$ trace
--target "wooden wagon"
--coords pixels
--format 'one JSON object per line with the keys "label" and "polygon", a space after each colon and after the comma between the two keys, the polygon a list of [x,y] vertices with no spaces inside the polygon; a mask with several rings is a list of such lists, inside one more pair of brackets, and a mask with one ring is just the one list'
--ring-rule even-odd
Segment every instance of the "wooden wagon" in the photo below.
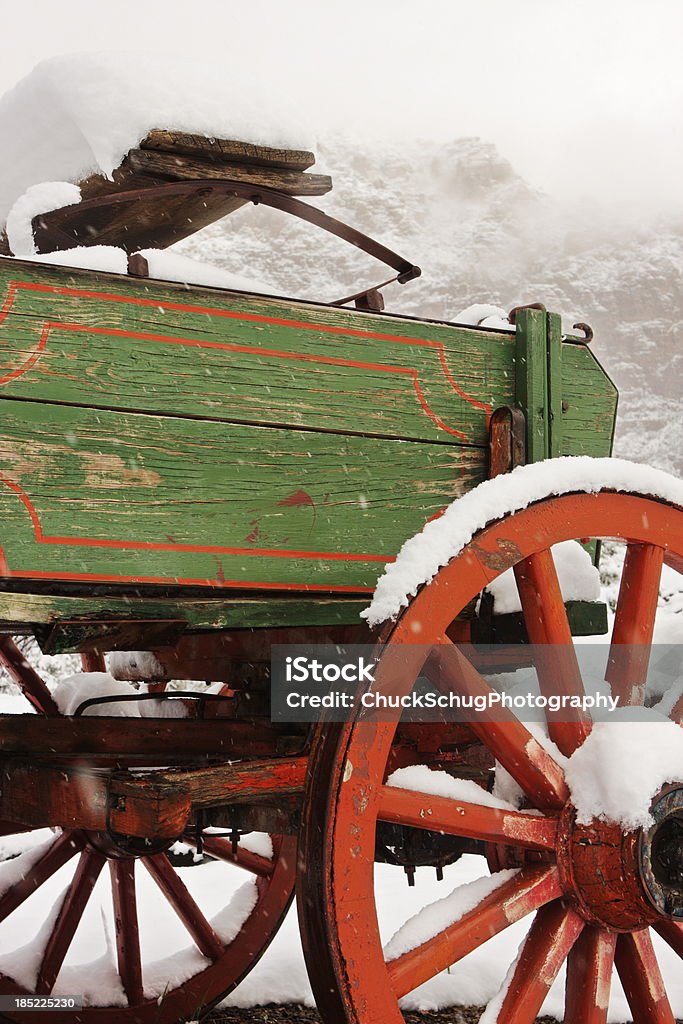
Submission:
{"label": "wooden wagon", "polygon": [[[456,643],[531,642],[571,650],[571,635],[607,633],[607,610],[598,602],[564,601],[550,548],[563,541],[621,540],[628,546],[611,638],[612,687],[624,704],[641,701],[662,565],[683,566],[683,513],[672,498],[615,485],[552,487],[485,523],[382,628],[371,629],[362,618],[380,575],[406,541],[479,485],[520,465],[566,456],[610,456],[618,393],[586,343],[586,330],[564,336],[559,317],[540,308],[519,308],[505,331],[384,313],[377,289],[360,289],[341,305],[174,284],[145,277],[145,262],[132,257],[128,277],[10,259],[0,262],[0,657],[36,713],[0,715],[0,817],[4,837],[52,827],[55,835],[22,855],[0,892],[0,989],[8,1020],[30,1020],[30,999],[63,995],[70,946],[98,877],[110,878],[114,925],[111,991],[56,1013],[56,1020],[147,1024],[196,1018],[233,989],[257,962],[286,914],[297,881],[300,924],[313,991],[326,1024],[400,1022],[399,999],[526,914],[536,914],[519,958],[511,970],[496,1019],[507,1024],[533,1020],[562,964],[568,962],[565,1021],[576,1024],[605,1022],[613,963],[637,1021],[674,1022],[652,943],[652,928],[683,957],[681,857],[683,790],[669,785],[657,798],[656,826],[635,831],[598,819],[577,823],[562,765],[591,731],[585,716],[550,723],[551,750],[514,717],[453,724],[351,721],[306,727],[270,720],[268,680],[271,644],[385,642],[376,686],[406,693],[434,661],[451,691],[484,694],[490,686]],[[46,216],[33,226],[42,252],[88,241],[166,245],[186,232],[189,208],[202,224],[251,200],[302,215],[386,261],[402,281],[419,273],[408,261],[292,198],[293,192],[326,190],[320,180],[306,186],[307,157],[211,143],[158,134],[127,163],[112,189],[91,181],[82,204]],[[382,952],[373,889],[374,863],[442,868],[473,849],[485,853],[498,881],[478,903],[389,959]],[[85,672],[102,672],[109,652],[139,652],[116,658],[116,677],[145,685],[109,700],[183,704],[185,717],[108,717],[107,699],[85,693],[67,712],[12,638],[28,634],[49,654],[80,654]],[[177,840],[253,875],[252,900],[232,933],[199,906],[170,853]],[[148,874],[196,947],[182,970],[150,979],[140,937],[150,925],[135,894]],[[66,884],[29,963],[8,946],[16,923],[60,871]],[[385,785],[391,771],[421,764],[471,785],[466,800]],[[515,569],[521,611],[498,615],[481,593],[507,569]],[[526,796],[516,810],[486,793],[497,766],[510,774]],[[569,693],[582,692],[573,660],[557,657]],[[166,690],[170,680],[214,681],[212,692]],[[272,846],[259,852],[244,838],[268,832]]]}

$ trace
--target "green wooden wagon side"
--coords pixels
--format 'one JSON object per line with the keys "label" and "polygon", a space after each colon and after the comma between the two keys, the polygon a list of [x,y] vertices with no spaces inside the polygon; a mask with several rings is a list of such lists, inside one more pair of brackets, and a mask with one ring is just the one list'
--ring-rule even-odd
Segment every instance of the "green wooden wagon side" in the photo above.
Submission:
{"label": "green wooden wagon side", "polygon": [[271,298],[13,262],[1,266],[0,471],[4,566],[0,614],[7,623],[45,624],[123,610],[146,618],[144,602],[175,590],[171,603],[152,614],[187,622],[187,628],[352,624],[371,596],[378,577],[405,540],[490,473],[490,421],[495,409],[515,406],[527,413],[526,445],[530,461],[558,455],[608,455],[611,449],[617,392],[588,347],[576,339],[561,340],[558,316],[524,309],[510,333]]}
{"label": "green wooden wagon side", "polygon": [[[481,665],[456,642],[553,646],[554,655],[538,669],[541,691],[556,684],[575,697],[583,693],[571,636],[608,633],[608,682],[623,704],[642,703],[662,565],[683,566],[683,528],[675,481],[649,488],[609,461],[618,393],[587,343],[586,331],[565,335],[558,314],[520,306],[504,331],[384,313],[373,288],[351,297],[359,308],[150,280],[133,257],[128,277],[5,258],[0,263],[0,658],[37,713],[0,715],[0,831],[6,837],[50,827],[57,833],[0,874],[0,988],[10,1020],[26,1021],[34,998],[55,998],[58,1021],[142,1024],[195,1019],[240,983],[265,950],[287,911],[297,879],[299,917],[311,983],[326,1024],[394,1024],[403,1020],[398,1000],[525,914],[537,914],[500,1004],[500,1024],[533,1020],[562,963],[568,959],[567,1022],[603,1022],[613,963],[621,976],[636,1021],[674,1021],[649,936],[651,927],[681,956],[680,836],[683,832],[683,789],[676,783],[656,795],[653,827],[636,831],[600,819],[577,823],[564,765],[591,733],[585,714],[549,721],[547,744],[513,715],[460,724],[323,720],[314,726],[270,720],[268,672],[272,644],[385,642],[375,685],[379,692],[410,693],[417,677],[437,673],[447,690],[471,695],[491,692]],[[372,882],[376,861],[402,866],[412,881],[417,867],[448,868],[466,852],[485,852],[492,876],[481,901],[412,943],[382,952]],[[468,541],[419,581],[383,628],[361,617],[384,571],[427,524],[442,537],[470,494],[491,478],[501,501]],[[258,194],[291,210],[291,199],[256,182],[202,176],[191,183],[117,189],[85,199],[96,241],[144,208],[131,231],[138,245],[165,201],[199,210],[202,194],[224,213]],[[551,548],[578,539],[596,561],[603,537],[628,544],[615,616],[600,601],[563,600]],[[174,852],[179,839],[213,864],[244,869],[247,884],[216,917],[193,895],[190,874]],[[74,975],[68,955],[104,869],[110,876],[113,939],[95,966]],[[149,910],[142,877],[156,887],[191,945],[180,958],[149,964],[141,934],[166,928]],[[49,891],[59,877],[67,883],[29,957],[2,948],[32,897]],[[86,674],[54,688],[29,665],[14,637],[35,636],[45,654],[80,654]],[[64,247],[82,239],[84,211],[69,207],[36,226],[36,237]],[[418,767],[455,785],[452,796],[387,783],[396,769]],[[508,569],[515,571],[520,610],[497,615],[487,587]],[[518,807],[484,792],[503,768],[522,792]],[[585,480],[566,485],[564,456],[588,456]],[[84,1008],[60,1003],[71,977],[83,985]],[[547,461],[544,488],[521,465]],[[508,483],[536,481],[526,504]],[[212,681],[213,687],[168,688],[172,680]],[[161,245],[178,236],[168,220]],[[681,700],[668,713],[680,721]]]}

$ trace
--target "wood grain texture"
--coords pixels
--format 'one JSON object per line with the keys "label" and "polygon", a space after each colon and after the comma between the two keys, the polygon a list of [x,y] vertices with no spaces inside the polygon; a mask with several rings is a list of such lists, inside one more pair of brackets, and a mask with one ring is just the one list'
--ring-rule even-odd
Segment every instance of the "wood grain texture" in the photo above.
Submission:
{"label": "wood grain texture", "polygon": [[[517,336],[286,300],[53,268],[15,262],[0,269],[0,507],[5,578],[20,580],[139,584],[366,594],[405,540],[487,475],[488,416],[496,406],[518,404],[531,412],[528,437],[532,461],[552,454],[609,454],[617,392],[586,346],[560,344],[558,323],[535,309],[518,313]],[[274,612],[264,604],[187,606],[189,628],[345,622],[348,606],[327,605],[322,618],[305,602]],[[46,606],[0,595],[0,620],[53,622],[69,612],[62,597]],[[117,613],[111,598],[97,598],[82,614]],[[549,379],[553,416],[562,415],[561,428],[549,432]],[[171,602],[157,618],[178,619]]]}
{"label": "wood grain texture", "polygon": [[284,149],[256,145],[236,140],[212,138],[184,132],[168,130],[152,130],[140,144],[140,148],[175,153],[200,154],[217,159],[299,170],[305,170],[315,163],[315,155],[309,151]]}
{"label": "wood grain texture", "polygon": [[536,462],[548,457],[549,453],[547,366],[548,351],[546,313],[539,310],[524,308],[517,313],[516,354],[515,366],[516,384],[516,403],[522,410],[526,418],[527,432],[527,462]]}
{"label": "wood grain texture", "polygon": [[0,741],[3,757],[14,756],[53,759],[63,756],[73,756],[106,760],[114,757],[126,764],[129,757],[133,763],[159,763],[159,758],[172,750],[175,758],[187,759],[221,757],[233,759],[250,756],[274,756],[281,752],[277,742],[282,733],[266,724],[226,719],[207,721],[190,718],[167,719],[141,718],[107,718],[104,727],[100,716],[50,718],[31,714],[0,715]]}
{"label": "wood grain texture", "polygon": [[122,582],[163,582],[196,585],[368,590],[402,543],[457,496],[472,488],[486,474],[481,449],[248,426],[6,399],[2,404],[0,447],[0,511],[6,575],[16,578],[51,578]]}
{"label": "wood grain texture", "polygon": [[234,180],[271,188],[296,196],[321,196],[332,190],[332,179],[327,175],[314,174],[271,166],[249,164],[225,160],[218,162],[202,157],[162,152],[148,149],[139,149],[130,151],[126,159],[126,167],[137,173],[142,173],[167,180],[187,181],[196,179]]}
{"label": "wood grain texture", "polygon": [[[193,179],[231,179],[269,186],[293,195],[323,195],[333,187],[329,176],[302,173],[315,162],[314,153],[253,145],[236,140],[212,139],[199,135],[169,130],[156,130],[149,133],[137,149],[131,150],[110,176],[92,174],[78,183],[84,200],[111,195],[130,190],[144,190],[142,196],[131,206],[110,206],[98,212],[69,211],[64,219],[62,210],[34,220],[34,232],[39,253],[71,247],[75,241],[80,245],[107,244],[122,246],[129,252],[148,247],[164,248],[242,207],[248,200],[202,190],[202,195],[160,199],[153,194],[153,187],[171,180],[186,181]],[[0,234],[0,253],[11,255],[6,233]]]}
{"label": "wood grain texture", "polygon": [[193,194],[171,197],[154,190],[153,185],[168,185],[168,179],[136,172],[126,164],[116,170],[112,180],[100,175],[92,175],[81,184],[83,200],[112,196],[132,191],[135,197],[132,201],[105,204],[96,210],[64,208],[34,220],[33,227],[37,252],[50,252],[57,249],[68,249],[74,246],[110,245],[119,247],[130,253],[146,248],[164,248],[235,212],[249,201],[217,188],[203,187]]}
{"label": "wood grain texture", "polygon": [[488,411],[513,399],[514,337],[386,316],[207,289],[194,288],[84,273],[48,270],[16,263],[0,270],[0,395],[206,418],[486,446]]}
{"label": "wood grain texture", "polygon": [[549,457],[553,458],[562,454],[562,441],[563,425],[562,402],[563,389],[562,370],[562,356],[563,348],[561,339],[562,331],[561,317],[557,314],[548,313],[546,318],[547,334],[547,400],[548,412],[547,425],[548,433],[547,452]]}
{"label": "wood grain texture", "polygon": [[562,390],[563,402],[561,455],[588,455],[598,457],[611,455],[617,410],[618,394],[616,387],[607,375],[590,348],[585,345],[563,344],[562,349]]}

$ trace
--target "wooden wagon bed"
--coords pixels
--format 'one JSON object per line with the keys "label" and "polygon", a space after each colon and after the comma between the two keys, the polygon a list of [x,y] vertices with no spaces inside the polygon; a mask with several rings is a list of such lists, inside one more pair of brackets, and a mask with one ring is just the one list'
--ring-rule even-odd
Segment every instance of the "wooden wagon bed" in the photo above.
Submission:
{"label": "wooden wagon bed", "polygon": [[[2,362],[0,366],[0,502],[3,520],[3,588],[41,595],[20,605],[0,597],[6,615],[18,619],[47,614],[45,592],[73,604],[80,587],[160,595],[180,586],[194,593],[228,592],[262,602],[251,624],[280,625],[322,621],[355,621],[384,566],[410,535],[489,474],[489,420],[494,409],[518,403],[528,412],[528,456],[609,453],[616,405],[616,390],[585,345],[561,341],[557,316],[534,310],[521,311],[514,334],[233,292],[198,288],[12,261],[0,267]],[[196,613],[198,623],[227,623],[224,603],[213,617],[204,604]],[[115,606],[80,599],[81,614],[113,612]]]}

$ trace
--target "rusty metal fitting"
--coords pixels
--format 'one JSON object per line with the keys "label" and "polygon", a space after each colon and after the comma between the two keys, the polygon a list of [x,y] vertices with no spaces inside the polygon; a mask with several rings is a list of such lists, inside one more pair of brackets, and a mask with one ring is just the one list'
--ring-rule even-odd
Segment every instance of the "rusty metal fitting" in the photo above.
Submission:
{"label": "rusty metal fitting", "polygon": [[508,318],[511,324],[515,324],[517,312],[527,309],[538,310],[546,313],[546,306],[542,303],[538,302],[536,303],[523,304],[513,307],[508,314]]}

